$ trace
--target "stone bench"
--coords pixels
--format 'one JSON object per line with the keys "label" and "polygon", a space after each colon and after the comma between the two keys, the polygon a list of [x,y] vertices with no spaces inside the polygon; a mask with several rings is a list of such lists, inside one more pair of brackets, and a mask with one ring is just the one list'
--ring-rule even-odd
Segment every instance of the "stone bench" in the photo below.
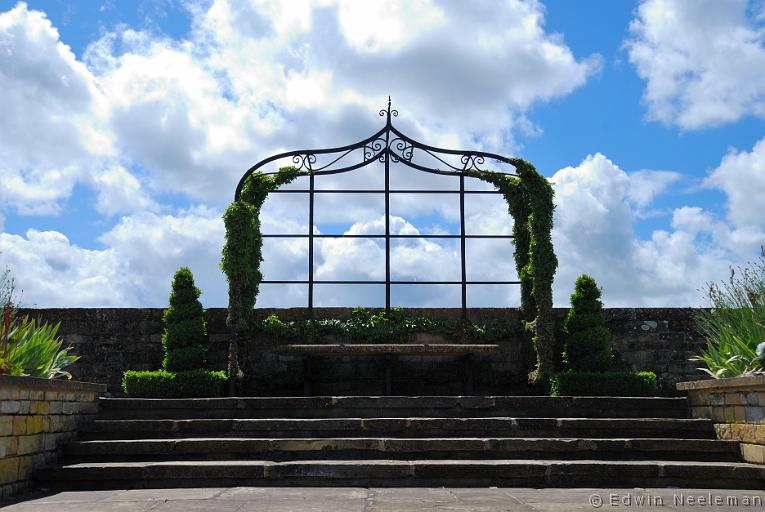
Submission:
{"label": "stone bench", "polygon": [[304,393],[307,397],[312,395],[312,359],[317,356],[360,357],[378,356],[385,358],[385,395],[391,395],[392,382],[391,369],[393,360],[400,356],[459,356],[463,357],[464,375],[464,391],[466,395],[471,394],[473,389],[472,358],[476,355],[494,355],[498,350],[500,345],[492,344],[454,344],[390,343],[386,344],[378,343],[371,344],[351,343],[347,344],[340,343],[336,344],[289,344],[282,348],[281,352],[285,353],[303,355],[303,383]]}

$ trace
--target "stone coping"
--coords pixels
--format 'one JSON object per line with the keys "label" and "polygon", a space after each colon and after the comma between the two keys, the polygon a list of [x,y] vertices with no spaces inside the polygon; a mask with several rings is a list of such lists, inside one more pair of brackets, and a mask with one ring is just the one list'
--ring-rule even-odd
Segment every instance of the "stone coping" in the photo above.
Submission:
{"label": "stone coping", "polygon": [[720,379],[709,379],[693,381],[680,382],[676,384],[676,388],[681,391],[706,390],[720,390],[732,388],[744,388],[765,386],[765,374],[759,375],[743,376]]}
{"label": "stone coping", "polygon": [[496,344],[419,344],[413,343],[377,344],[291,344],[284,347],[281,351],[311,355],[355,355],[359,356],[372,355],[456,355],[479,354],[494,354],[500,346]]}
{"label": "stone coping", "polygon": [[77,391],[98,392],[106,392],[107,388],[106,384],[56,379],[48,379],[24,376],[16,376],[0,375],[0,387],[21,387],[29,389],[35,389],[55,391],[62,391],[73,392]]}

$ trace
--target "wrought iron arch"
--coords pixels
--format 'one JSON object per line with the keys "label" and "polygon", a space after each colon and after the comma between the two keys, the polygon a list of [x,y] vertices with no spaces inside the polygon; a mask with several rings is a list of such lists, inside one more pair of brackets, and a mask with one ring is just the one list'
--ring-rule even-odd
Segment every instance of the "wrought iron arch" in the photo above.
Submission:
{"label": "wrought iron arch", "polygon": [[[512,239],[513,235],[495,234],[469,235],[465,233],[465,196],[471,194],[501,194],[496,190],[465,190],[465,177],[476,178],[470,172],[487,171],[487,163],[503,164],[513,167],[513,159],[498,154],[480,151],[447,149],[424,144],[404,134],[393,125],[392,118],[398,117],[398,111],[391,108],[391,100],[389,96],[387,108],[379,110],[379,116],[386,118],[385,126],[369,137],[352,144],[331,148],[296,150],[273,155],[252,166],[244,173],[237,186],[234,199],[238,201],[247,178],[269,164],[282,160],[288,160],[309,179],[309,189],[278,189],[271,193],[307,193],[309,197],[309,232],[304,234],[286,233],[263,234],[263,238],[307,238],[309,246],[308,280],[262,280],[263,284],[308,284],[308,307],[312,315],[314,284],[384,284],[386,288],[386,311],[391,308],[391,285],[431,284],[461,285],[461,305],[463,317],[467,317],[467,285],[519,285],[521,281],[467,281],[466,240],[471,238],[482,239]],[[385,239],[386,280],[314,280],[314,238],[362,238]],[[392,280],[390,266],[390,240],[399,238],[451,238],[460,240],[461,281],[448,281]],[[385,235],[313,234],[315,193],[385,194]],[[390,234],[390,195],[400,193],[435,194],[459,194],[460,234],[421,235]],[[365,167],[376,162],[384,163],[384,190],[358,189],[315,189],[316,176],[346,173]],[[390,162],[399,163],[422,172],[459,178],[459,190],[411,189],[390,189]],[[518,176],[513,172],[491,171],[499,174]],[[277,172],[261,172],[266,176]]]}

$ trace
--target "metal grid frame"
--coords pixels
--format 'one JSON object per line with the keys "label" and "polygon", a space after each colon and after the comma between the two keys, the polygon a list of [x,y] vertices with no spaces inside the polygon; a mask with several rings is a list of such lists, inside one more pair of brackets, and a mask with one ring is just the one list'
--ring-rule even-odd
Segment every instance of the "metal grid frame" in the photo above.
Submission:
{"label": "metal grid frame", "polygon": [[[470,171],[486,171],[482,166],[488,160],[513,165],[508,157],[486,152],[453,150],[426,145],[405,135],[392,125],[392,117],[398,117],[398,112],[391,108],[391,101],[389,97],[387,109],[379,110],[379,115],[386,118],[386,125],[373,135],[357,143],[341,147],[293,151],[277,154],[263,160],[246,171],[236,189],[235,200],[239,200],[246,178],[264,166],[281,159],[291,159],[292,164],[305,173],[309,179],[309,188],[276,190],[271,193],[289,193],[309,194],[309,233],[282,233],[262,234],[263,238],[308,238],[308,280],[262,280],[262,284],[308,284],[308,312],[313,316],[314,284],[385,285],[386,311],[391,309],[391,285],[461,285],[461,306],[463,318],[467,318],[467,285],[519,285],[521,281],[467,281],[466,239],[512,239],[513,235],[495,234],[469,235],[465,233],[465,196],[475,194],[500,194],[495,190],[465,190],[465,179]],[[385,240],[385,280],[314,280],[314,242],[315,238],[364,238]],[[461,277],[459,281],[392,280],[390,266],[390,239],[408,239],[460,239]],[[352,234],[313,234],[315,194],[332,194],[383,194],[385,198],[385,233],[380,235]],[[459,210],[460,234],[390,234],[390,198],[392,194],[459,194]],[[384,188],[380,190],[370,189],[315,189],[315,176],[344,173],[362,168],[375,162],[384,163]],[[390,188],[390,162],[403,164],[416,170],[433,174],[459,177],[459,190],[408,189],[396,190]],[[423,154],[438,163],[439,168],[416,162],[415,155]],[[346,165],[338,163],[355,152],[363,153],[361,161]],[[320,157],[326,157],[328,162],[317,162]],[[448,160],[459,159],[459,164]],[[514,173],[503,173],[514,177]]]}

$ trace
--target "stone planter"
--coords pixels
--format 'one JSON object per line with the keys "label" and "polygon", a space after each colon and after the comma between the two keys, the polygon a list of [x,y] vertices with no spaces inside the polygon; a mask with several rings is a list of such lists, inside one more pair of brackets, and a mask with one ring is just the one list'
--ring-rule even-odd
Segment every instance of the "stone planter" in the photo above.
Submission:
{"label": "stone planter", "polygon": [[765,375],[757,375],[729,378],[682,382],[677,384],[677,390],[687,392],[691,414],[695,418],[704,418],[713,420],[718,439],[737,440],[741,442],[742,456],[747,462],[765,464]]}
{"label": "stone planter", "polygon": [[98,396],[106,390],[106,385],[62,380],[6,376],[0,377],[0,506],[3,499],[29,487],[31,473],[37,468],[56,461],[61,445],[76,438],[78,427],[84,422],[94,418],[98,410]]}

